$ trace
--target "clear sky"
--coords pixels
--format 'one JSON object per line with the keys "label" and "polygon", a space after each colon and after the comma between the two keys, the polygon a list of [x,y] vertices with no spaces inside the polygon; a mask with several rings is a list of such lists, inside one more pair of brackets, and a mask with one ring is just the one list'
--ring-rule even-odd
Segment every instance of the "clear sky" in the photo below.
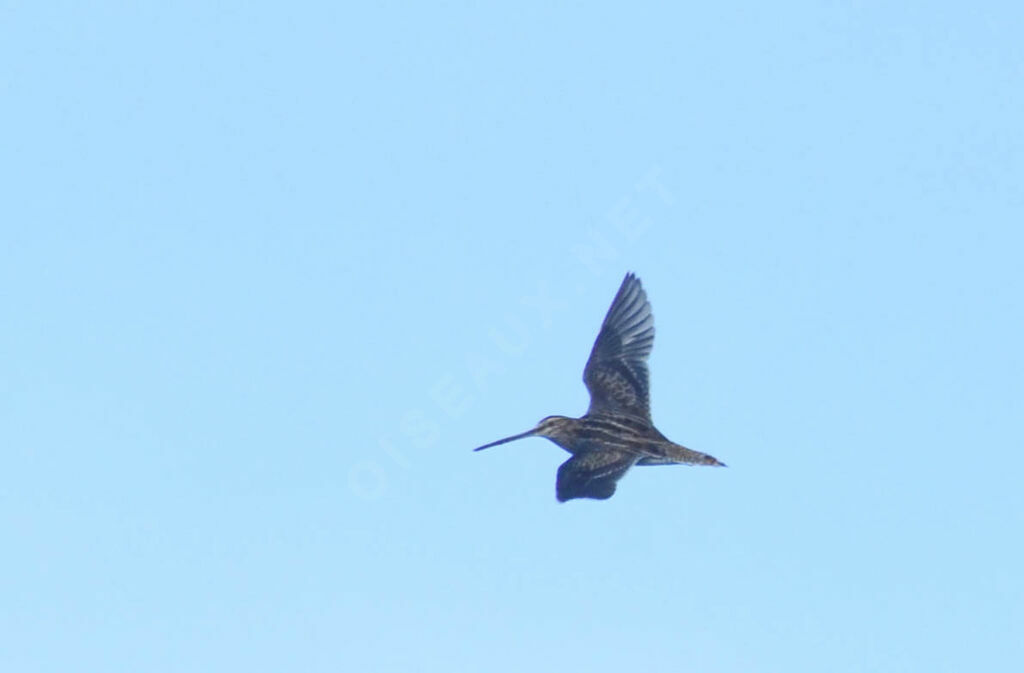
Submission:
{"label": "clear sky", "polygon": [[[346,3],[4,2],[0,8],[0,657],[12,672],[380,671],[805,672],[1024,670],[1023,452],[1024,10],[1018,2],[856,2],[601,4],[379,3],[358,11]],[[630,471],[611,500],[555,502],[554,473],[567,454],[541,438],[472,453],[473,447],[529,428],[545,415],[584,413],[583,365],[608,305],[627,270],[644,280],[658,331],[651,362],[653,419],[668,437],[727,462],[728,468],[644,467]]]}

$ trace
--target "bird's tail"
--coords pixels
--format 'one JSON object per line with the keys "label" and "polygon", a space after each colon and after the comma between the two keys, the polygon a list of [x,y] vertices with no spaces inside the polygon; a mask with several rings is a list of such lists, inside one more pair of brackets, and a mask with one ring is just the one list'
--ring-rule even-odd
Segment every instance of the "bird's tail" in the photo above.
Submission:
{"label": "bird's tail", "polygon": [[704,453],[698,452],[677,444],[672,444],[663,447],[666,455],[657,457],[646,457],[637,462],[637,465],[650,465],[683,464],[715,466],[725,467],[726,465],[712,456]]}

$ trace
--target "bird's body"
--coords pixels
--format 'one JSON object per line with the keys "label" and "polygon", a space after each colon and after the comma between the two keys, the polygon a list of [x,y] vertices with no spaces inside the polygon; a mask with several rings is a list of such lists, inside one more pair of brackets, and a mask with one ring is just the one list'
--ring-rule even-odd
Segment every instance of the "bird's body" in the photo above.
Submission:
{"label": "bird's body", "polygon": [[693,464],[722,466],[715,458],[671,442],[654,427],[649,412],[649,378],[646,361],[653,346],[654,328],[650,306],[639,280],[631,272],[625,278],[607,314],[584,371],[584,381],[590,393],[591,401],[587,414],[579,418],[547,416],[532,430],[479,447],[475,451],[529,436],[544,436],[573,455],[559,467],[556,484],[556,496],[560,502],[576,498],[608,499],[614,494],[617,481],[634,465]]}

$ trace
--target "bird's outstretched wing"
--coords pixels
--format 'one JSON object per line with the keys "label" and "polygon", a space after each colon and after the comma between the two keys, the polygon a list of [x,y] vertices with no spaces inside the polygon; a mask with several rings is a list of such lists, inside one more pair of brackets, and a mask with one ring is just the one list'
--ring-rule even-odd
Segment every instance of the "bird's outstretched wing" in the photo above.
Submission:
{"label": "bird's outstretched wing", "polygon": [[636,462],[639,456],[613,450],[601,449],[578,453],[562,464],[558,469],[556,485],[556,498],[561,502],[576,498],[609,499],[616,491],[616,483]]}
{"label": "bird's outstretched wing", "polygon": [[646,361],[652,349],[654,337],[654,326],[651,308],[639,279],[633,273],[627,273],[609,309],[584,370],[584,380],[591,398],[588,414],[607,412],[624,412],[650,421],[649,402],[649,376]]}

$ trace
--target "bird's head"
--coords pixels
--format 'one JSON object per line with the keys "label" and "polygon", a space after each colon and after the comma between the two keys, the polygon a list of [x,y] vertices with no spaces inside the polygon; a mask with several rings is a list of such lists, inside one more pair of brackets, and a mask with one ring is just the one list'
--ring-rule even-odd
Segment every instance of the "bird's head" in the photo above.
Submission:
{"label": "bird's head", "polygon": [[476,448],[473,451],[477,451],[524,438],[535,436],[546,437],[558,443],[560,439],[567,437],[571,424],[575,419],[562,416],[547,416],[538,423],[535,428],[523,433],[518,434],[495,441]]}

